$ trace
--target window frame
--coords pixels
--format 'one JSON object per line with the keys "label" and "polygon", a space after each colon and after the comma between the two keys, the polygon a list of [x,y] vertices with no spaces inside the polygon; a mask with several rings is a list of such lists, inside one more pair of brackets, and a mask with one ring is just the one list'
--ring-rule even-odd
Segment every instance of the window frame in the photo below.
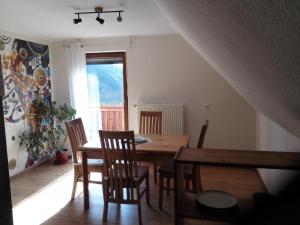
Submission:
{"label": "window frame", "polygon": [[127,67],[126,56],[126,52],[98,52],[96,53],[86,53],[86,61],[87,59],[91,59],[112,58],[122,58],[123,64],[123,80],[124,98],[124,130],[128,131],[128,103],[127,84]]}

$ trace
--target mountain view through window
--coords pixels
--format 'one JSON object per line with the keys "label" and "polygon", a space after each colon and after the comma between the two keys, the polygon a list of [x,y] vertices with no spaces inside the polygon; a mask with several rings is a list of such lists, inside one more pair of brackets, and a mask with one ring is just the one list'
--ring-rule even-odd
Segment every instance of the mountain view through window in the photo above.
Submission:
{"label": "mountain view through window", "polygon": [[92,124],[90,132],[93,136],[98,137],[98,129],[115,131],[122,130],[126,130],[128,126],[128,113],[127,92],[125,52],[113,52],[109,53],[86,53],[86,67],[88,86],[88,103],[90,123]]}
{"label": "mountain view through window", "polygon": [[89,105],[99,105],[99,103],[102,105],[122,105],[124,101],[123,78],[123,64],[119,63],[117,64],[97,64],[87,65],[88,84],[89,90],[88,89],[89,97]]}

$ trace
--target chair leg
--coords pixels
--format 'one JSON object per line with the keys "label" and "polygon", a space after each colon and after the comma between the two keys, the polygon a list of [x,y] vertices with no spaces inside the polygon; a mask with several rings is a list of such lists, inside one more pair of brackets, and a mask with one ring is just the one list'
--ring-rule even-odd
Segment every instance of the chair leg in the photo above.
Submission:
{"label": "chair leg", "polygon": [[149,177],[149,172],[146,177],[146,189],[147,187],[146,192],[146,198],[148,206],[150,206],[150,192]]}
{"label": "chair leg", "polygon": [[76,192],[77,183],[78,175],[79,177],[78,173],[78,169],[76,168],[74,168],[74,172],[73,185],[71,197],[71,200],[74,200]]}
{"label": "chair leg", "polygon": [[141,205],[139,200],[138,204],[138,208],[139,220],[139,225],[142,225],[142,218]]}
{"label": "chair leg", "polygon": [[171,178],[167,177],[167,193],[168,197],[170,193],[170,187],[171,189],[170,184],[170,179]]}
{"label": "chair leg", "polygon": [[106,184],[104,184],[106,181],[103,182],[103,195],[104,199],[103,212],[103,222],[106,222],[107,221],[108,205],[108,191],[107,187],[108,188]]}
{"label": "chair leg", "polygon": [[162,209],[163,193],[163,177],[160,173],[159,178],[159,209]]}
{"label": "chair leg", "polygon": [[157,172],[158,174],[157,167],[157,163],[154,163],[153,166],[154,180],[154,184],[157,185]]}
{"label": "chair leg", "polygon": [[185,181],[185,189],[186,191],[190,191],[190,182],[187,178]]}
{"label": "chair leg", "polygon": [[141,196],[139,190],[139,186],[137,189],[136,187],[137,193],[137,199],[138,211],[139,221],[139,225],[142,225],[142,216],[141,205],[140,200]]}
{"label": "chair leg", "polygon": [[195,193],[198,191],[202,192],[200,191],[202,191],[202,187],[201,172],[200,168],[202,167],[199,166],[198,170],[196,170],[195,174],[194,174],[192,182],[194,194]]}
{"label": "chair leg", "polygon": [[108,205],[108,201],[104,201],[103,212],[103,222],[106,222],[107,220]]}

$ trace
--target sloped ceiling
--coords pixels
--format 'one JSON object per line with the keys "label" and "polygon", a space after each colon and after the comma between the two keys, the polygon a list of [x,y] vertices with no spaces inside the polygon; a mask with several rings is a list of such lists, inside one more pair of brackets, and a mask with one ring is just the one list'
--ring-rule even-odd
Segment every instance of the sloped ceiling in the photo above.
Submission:
{"label": "sloped ceiling", "polygon": [[175,28],[241,95],[259,111],[295,135],[300,138],[300,12],[300,0],[228,0],[224,1],[216,0],[156,0],[158,5]]}

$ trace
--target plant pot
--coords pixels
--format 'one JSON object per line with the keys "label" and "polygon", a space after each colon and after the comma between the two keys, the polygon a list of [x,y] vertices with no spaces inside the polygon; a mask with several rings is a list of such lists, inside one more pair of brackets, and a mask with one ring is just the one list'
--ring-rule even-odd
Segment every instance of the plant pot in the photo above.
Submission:
{"label": "plant pot", "polygon": [[55,152],[56,156],[56,159],[54,163],[57,164],[63,164],[67,162],[68,162],[68,153],[67,155],[68,150],[66,149],[62,150],[64,151],[57,151]]}

